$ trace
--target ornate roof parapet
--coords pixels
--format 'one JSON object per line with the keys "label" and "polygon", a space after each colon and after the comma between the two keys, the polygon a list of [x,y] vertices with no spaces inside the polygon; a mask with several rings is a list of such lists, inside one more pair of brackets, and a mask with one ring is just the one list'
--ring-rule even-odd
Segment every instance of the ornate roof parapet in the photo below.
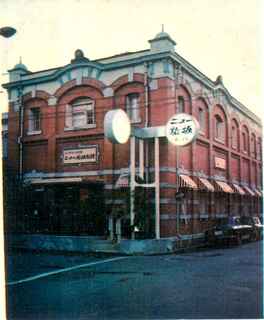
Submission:
{"label": "ornate roof parapet", "polygon": [[71,64],[80,63],[90,62],[89,61],[89,59],[85,57],[83,51],[81,49],[77,49],[75,52],[75,56],[74,59],[71,60]]}

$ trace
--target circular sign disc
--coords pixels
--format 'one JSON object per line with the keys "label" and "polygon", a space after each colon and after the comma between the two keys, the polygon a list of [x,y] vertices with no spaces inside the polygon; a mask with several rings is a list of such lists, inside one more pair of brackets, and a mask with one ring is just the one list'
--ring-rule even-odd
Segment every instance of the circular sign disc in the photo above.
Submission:
{"label": "circular sign disc", "polygon": [[104,119],[104,128],[105,136],[113,143],[115,143],[122,144],[127,142],[130,136],[131,130],[131,126],[130,121],[126,113],[126,112],[121,109],[116,109],[107,112]]}
{"label": "circular sign disc", "polygon": [[184,113],[180,113],[171,117],[168,121],[166,125],[166,134],[168,141],[174,145],[180,146],[184,146],[190,144],[197,136],[199,132],[200,127],[198,121],[192,116],[188,114]]}

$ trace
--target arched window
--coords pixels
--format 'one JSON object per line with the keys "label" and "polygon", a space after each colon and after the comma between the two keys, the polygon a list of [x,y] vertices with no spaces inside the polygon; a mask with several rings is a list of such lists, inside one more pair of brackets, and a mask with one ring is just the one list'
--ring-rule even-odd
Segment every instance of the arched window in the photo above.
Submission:
{"label": "arched window", "polygon": [[95,121],[95,116],[94,101],[88,98],[79,98],[75,100],[71,103],[72,104],[66,106],[65,124],[66,128],[71,129],[79,129],[94,128],[96,124]]}
{"label": "arched window", "polygon": [[178,96],[178,113],[184,113],[185,111],[185,106],[184,97],[182,96]]}
{"label": "arched window", "polygon": [[126,96],[126,109],[129,119],[130,117],[131,123],[138,123],[141,121],[140,116],[139,96],[139,94],[137,93],[131,93]]}
{"label": "arched window", "polygon": [[225,137],[225,133],[224,122],[222,118],[218,115],[216,115],[215,118],[215,138],[219,140],[224,141]]}

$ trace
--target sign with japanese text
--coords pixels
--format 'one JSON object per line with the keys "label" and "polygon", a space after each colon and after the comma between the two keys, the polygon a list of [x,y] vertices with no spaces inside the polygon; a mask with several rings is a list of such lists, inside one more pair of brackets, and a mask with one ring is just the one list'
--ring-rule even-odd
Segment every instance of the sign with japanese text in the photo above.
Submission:
{"label": "sign with japanese text", "polygon": [[97,161],[97,148],[96,146],[92,146],[90,147],[84,148],[72,149],[64,150],[63,153],[63,160],[64,164],[68,164],[87,163],[92,163]]}
{"label": "sign with japanese text", "polygon": [[199,132],[200,127],[198,121],[192,116],[188,114],[182,113],[175,115],[171,117],[167,123],[166,128],[166,135],[170,143],[171,143],[178,146],[183,146],[187,145],[193,141],[194,141],[197,136]]}
{"label": "sign with japanese text", "polygon": [[215,158],[215,167],[218,168],[225,170],[226,168],[226,160],[222,158],[216,157]]}

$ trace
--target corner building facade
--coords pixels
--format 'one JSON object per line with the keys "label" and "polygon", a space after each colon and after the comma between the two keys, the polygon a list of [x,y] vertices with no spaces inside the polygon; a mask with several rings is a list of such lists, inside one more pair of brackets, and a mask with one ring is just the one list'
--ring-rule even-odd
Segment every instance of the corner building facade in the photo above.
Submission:
{"label": "corner building facade", "polygon": [[[165,137],[159,138],[160,210],[160,237],[175,236],[178,222],[181,234],[199,233],[215,222],[216,218],[232,215],[261,215],[262,211],[262,126],[259,118],[232,96],[225,87],[221,75],[213,82],[178,54],[173,40],[166,32],[161,32],[150,42],[150,49],[118,55],[92,61],[85,57],[81,50],[77,50],[74,57],[68,65],[48,70],[31,72],[21,63],[9,72],[11,81],[3,86],[9,92],[8,157],[8,172],[11,180],[18,177],[22,180],[25,192],[23,208],[11,208],[9,223],[16,232],[38,232],[60,234],[104,234],[108,227],[108,215],[113,204],[123,206],[124,199],[113,198],[113,191],[122,185],[122,179],[127,176],[129,182],[130,164],[130,144],[114,145],[105,138],[103,124],[106,111],[121,108],[127,112],[134,128],[164,126],[172,115],[183,112],[193,115],[199,122],[201,129],[195,142],[185,147],[177,148],[168,143]],[[154,139],[146,139],[144,143],[145,182],[151,182],[154,174]],[[184,194],[182,201],[178,202],[174,193],[180,189]],[[148,198],[151,205],[155,200],[150,189]],[[139,161],[137,156],[136,170],[139,171]],[[140,146],[136,143],[137,154]]]}

